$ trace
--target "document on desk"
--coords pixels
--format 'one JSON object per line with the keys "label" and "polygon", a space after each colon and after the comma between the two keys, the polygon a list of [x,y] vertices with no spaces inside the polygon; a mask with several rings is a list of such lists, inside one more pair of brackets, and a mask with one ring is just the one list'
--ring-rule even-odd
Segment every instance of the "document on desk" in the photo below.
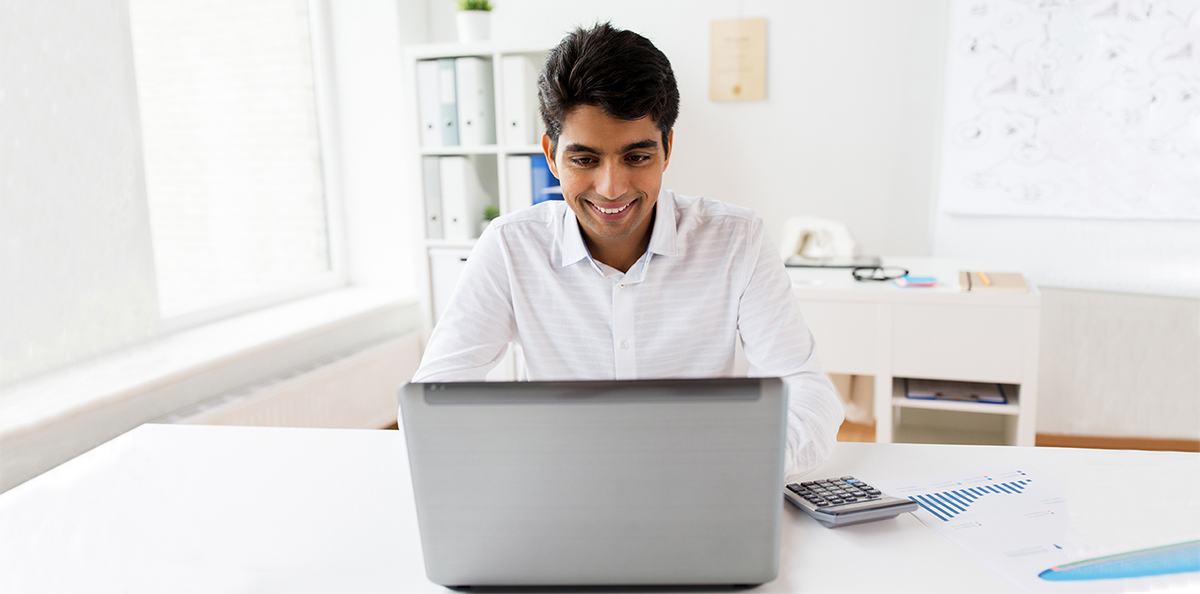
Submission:
{"label": "document on desk", "polygon": [[[1138,592],[1200,585],[1200,573],[1182,573],[1073,581],[1057,581],[1042,577],[1046,570],[1104,555],[1129,552],[1131,542],[1120,543],[1106,535],[1072,520],[1070,504],[1060,486],[1029,468],[1012,466],[983,468],[910,480],[874,481],[876,487],[893,496],[912,499],[921,506],[914,514],[929,527],[957,545],[985,569],[996,575],[1014,591],[1058,593],[1095,592]],[[1127,507],[1125,511],[1134,515],[1137,510]],[[1104,543],[1099,549],[1090,543]]]}

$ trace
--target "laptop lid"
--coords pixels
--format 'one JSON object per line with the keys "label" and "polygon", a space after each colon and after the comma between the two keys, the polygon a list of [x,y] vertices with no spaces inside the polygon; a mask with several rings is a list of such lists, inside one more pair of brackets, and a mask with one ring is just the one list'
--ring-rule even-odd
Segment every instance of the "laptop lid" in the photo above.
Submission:
{"label": "laptop lid", "polygon": [[408,384],[401,389],[400,401],[427,575],[433,582],[448,586],[758,584],[775,578],[778,571],[783,488],[786,398],[778,378],[721,378],[717,379],[553,382],[488,382]]}

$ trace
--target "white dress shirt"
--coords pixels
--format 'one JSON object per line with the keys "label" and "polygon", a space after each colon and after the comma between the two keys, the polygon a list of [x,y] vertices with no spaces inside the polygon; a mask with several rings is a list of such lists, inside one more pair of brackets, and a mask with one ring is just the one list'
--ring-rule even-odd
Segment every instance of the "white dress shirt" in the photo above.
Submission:
{"label": "white dress shirt", "polygon": [[843,415],[842,404],[815,356],[812,336],[805,324],[780,257],[765,233],[763,222],[752,211],[705,198],[685,197],[663,189],[658,198],[648,251],[624,274],[591,258],[574,214],[563,201],[550,201],[493,220],[472,250],[460,279],[430,339],[414,382],[480,380],[501,360],[510,342],[521,344],[529,380],[575,380],[729,377],[735,365],[735,342],[741,339],[752,377],[782,376],[788,386],[787,475],[800,474],[822,463],[831,452]]}

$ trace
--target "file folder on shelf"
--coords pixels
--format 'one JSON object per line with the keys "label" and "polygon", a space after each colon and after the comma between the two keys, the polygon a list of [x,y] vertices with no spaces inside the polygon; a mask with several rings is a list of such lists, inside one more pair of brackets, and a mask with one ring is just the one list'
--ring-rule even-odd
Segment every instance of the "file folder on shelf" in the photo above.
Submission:
{"label": "file folder on shelf", "polygon": [[441,146],[457,146],[459,142],[458,113],[455,68],[455,58],[443,58],[437,60],[438,68],[438,90],[440,110],[441,140]]}
{"label": "file folder on shelf", "polygon": [[443,238],[447,240],[466,241],[478,237],[483,219],[484,206],[498,205],[493,193],[497,183],[496,160],[494,156],[448,156],[439,158],[440,184],[442,203]]}
{"label": "file folder on shelf", "polygon": [[439,63],[434,60],[423,60],[417,62],[418,107],[421,145],[427,147],[436,147],[442,145],[442,129],[439,123],[441,119],[441,96],[439,82]]}
{"label": "file folder on shelf", "polygon": [[441,175],[438,157],[427,156],[422,158],[423,172],[426,226],[426,238],[431,239],[443,239],[443,234],[441,185],[440,181]]}
{"label": "file folder on shelf", "polygon": [[466,146],[490,145],[495,144],[495,115],[493,83],[491,60],[477,57],[461,57],[454,60],[457,105],[459,145]]}
{"label": "file folder on shelf", "polygon": [[1003,387],[999,384],[956,381],[946,381],[915,379],[905,379],[905,389],[907,398],[926,400],[943,400],[1003,404],[1007,403],[1008,399]]}
{"label": "file folder on shelf", "polygon": [[503,78],[502,85],[504,117],[502,122],[504,134],[503,142],[510,146],[519,146],[539,143],[541,135],[541,128],[536,99],[536,69],[533,63],[528,57],[520,55],[504,56],[501,63]]}
{"label": "file folder on shelf", "polygon": [[515,211],[532,206],[533,202],[533,190],[531,170],[531,157],[526,155],[507,156],[506,166],[507,170],[507,193],[510,211]]}

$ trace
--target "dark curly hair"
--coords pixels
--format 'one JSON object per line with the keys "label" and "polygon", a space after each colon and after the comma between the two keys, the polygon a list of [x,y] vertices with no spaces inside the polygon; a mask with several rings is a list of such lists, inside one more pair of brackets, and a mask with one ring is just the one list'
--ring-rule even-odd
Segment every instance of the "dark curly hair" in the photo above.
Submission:
{"label": "dark curly hair", "polygon": [[548,55],[538,79],[539,110],[551,142],[551,155],[555,153],[566,115],[574,108],[583,105],[597,106],[612,117],[632,121],[649,115],[661,132],[664,151],[668,150],[668,135],[678,115],[679,93],[669,59],[646,38],[634,32],[614,28],[610,23],[598,23],[590,29],[578,28],[566,36]]}

